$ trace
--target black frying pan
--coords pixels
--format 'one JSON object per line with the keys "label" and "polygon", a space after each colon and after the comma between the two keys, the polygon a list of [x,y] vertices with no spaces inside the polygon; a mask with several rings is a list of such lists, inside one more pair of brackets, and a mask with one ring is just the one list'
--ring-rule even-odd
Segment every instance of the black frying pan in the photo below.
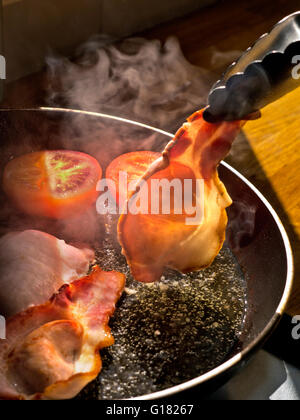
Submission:
{"label": "black frying pan", "polygon": [[[233,206],[229,210],[229,225],[226,245],[213,267],[200,274],[184,277],[172,272],[167,272],[164,281],[151,288],[144,285],[138,285],[130,278],[125,261],[120,255],[115,236],[116,219],[97,217],[97,235],[91,239],[97,250],[99,262],[105,269],[118,269],[128,274],[127,291],[122,298],[111,324],[116,340],[116,346],[103,352],[104,369],[98,380],[92,384],[80,395],[80,399],[119,398],[155,399],[165,397],[198,386],[202,393],[210,392],[220,386],[243,365],[264,343],[277,326],[286,306],[292,286],[293,270],[293,259],[288,237],[276,213],[267,201],[250,183],[231,167],[224,163],[220,168],[220,175],[234,201]],[[0,111],[0,165],[1,175],[5,165],[11,157],[38,150],[66,148],[83,151],[94,155],[104,167],[118,155],[135,150],[150,150],[161,151],[171,136],[163,131],[132,122],[105,115],[71,110],[42,109],[38,110]],[[0,235],[10,230],[33,228],[44,229],[58,236],[71,235],[63,238],[72,241],[81,240],[72,229],[69,234],[60,224],[31,219],[18,214],[2,193],[0,197],[5,211],[0,213]],[[169,311],[165,313],[166,301],[169,305]]]}

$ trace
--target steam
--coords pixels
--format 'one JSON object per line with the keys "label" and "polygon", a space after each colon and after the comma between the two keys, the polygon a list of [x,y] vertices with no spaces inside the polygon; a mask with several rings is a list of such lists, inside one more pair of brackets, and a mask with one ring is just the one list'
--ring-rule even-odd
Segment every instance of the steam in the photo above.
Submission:
{"label": "steam", "polygon": [[65,220],[53,220],[29,216],[19,212],[9,200],[1,194],[2,204],[3,203],[0,215],[0,237],[13,231],[33,230],[37,230],[48,233],[60,239],[64,240],[68,243],[79,248],[83,248],[91,246],[97,247],[99,244],[99,238],[101,239],[104,234],[104,228],[103,221],[98,217],[94,208],[90,209],[82,215]]}
{"label": "steam", "polygon": [[171,37],[163,44],[158,40],[150,41],[140,38],[133,38],[117,43],[112,43],[112,39],[103,35],[95,38],[79,48],[73,61],[53,56],[47,59],[49,82],[48,105],[53,106],[65,106],[71,108],[96,111],[135,120],[144,123],[166,130],[173,130],[180,126],[180,122],[191,113],[205,105],[209,89],[213,81],[210,72],[192,65],[185,59],[177,39]]}

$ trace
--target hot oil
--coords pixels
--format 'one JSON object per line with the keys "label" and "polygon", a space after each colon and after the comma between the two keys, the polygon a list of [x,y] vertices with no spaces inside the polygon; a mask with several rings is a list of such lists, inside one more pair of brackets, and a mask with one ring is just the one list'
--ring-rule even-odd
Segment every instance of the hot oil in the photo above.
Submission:
{"label": "hot oil", "polygon": [[135,397],[159,391],[180,384],[203,374],[218,366],[228,358],[237,344],[243,329],[247,306],[247,290],[245,278],[234,256],[228,246],[225,246],[211,267],[203,271],[185,275],[169,270],[160,282],[150,285],[138,283],[131,276],[125,258],[120,255],[120,250],[108,240],[98,255],[98,263],[105,270],[117,270],[127,275],[126,288],[110,324],[115,340],[115,345],[102,351],[103,369],[97,380],[86,388],[80,395],[79,399],[121,399]]}

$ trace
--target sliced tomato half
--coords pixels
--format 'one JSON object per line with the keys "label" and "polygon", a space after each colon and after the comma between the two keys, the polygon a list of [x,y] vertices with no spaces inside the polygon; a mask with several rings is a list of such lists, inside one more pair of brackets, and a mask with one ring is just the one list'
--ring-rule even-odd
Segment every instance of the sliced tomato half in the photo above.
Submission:
{"label": "sliced tomato half", "polygon": [[20,210],[28,214],[38,216],[60,219],[75,216],[84,212],[96,201],[98,194],[96,189],[98,181],[102,178],[102,170],[96,159],[84,153],[72,151],[60,150],[58,151],[46,151],[31,153],[15,158],[6,165],[3,178],[3,188],[6,193]]}
{"label": "sliced tomato half", "polygon": [[[159,153],[148,151],[138,151],[121,155],[112,162],[107,169],[106,174],[106,178],[113,181],[116,188],[116,196],[118,204],[126,202],[127,198],[130,196],[129,186],[134,185],[134,181],[138,182],[147,171],[151,164],[161,157],[161,154]],[[120,182],[120,173],[122,178],[122,174],[127,173],[127,186],[125,186],[125,183]]]}

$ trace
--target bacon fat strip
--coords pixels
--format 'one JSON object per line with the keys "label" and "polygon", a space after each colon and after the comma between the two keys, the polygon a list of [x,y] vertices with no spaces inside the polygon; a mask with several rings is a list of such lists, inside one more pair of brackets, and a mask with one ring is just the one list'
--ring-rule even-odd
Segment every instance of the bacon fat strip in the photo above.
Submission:
{"label": "bacon fat strip", "polygon": [[65,285],[49,302],[43,305],[34,307],[10,319],[7,324],[7,339],[0,342],[0,399],[69,399],[75,397],[86,385],[97,377],[101,370],[102,366],[99,350],[112,345],[114,341],[108,324],[110,316],[114,313],[116,303],[119,299],[125,286],[125,276],[117,272],[104,272],[97,266],[90,275],[69,285]]}
{"label": "bacon fat strip", "polygon": [[95,256],[93,251],[89,249],[79,249],[73,246],[69,245],[53,236],[46,233],[34,230],[27,230],[22,232],[12,232],[0,238],[0,314],[8,318],[13,316],[25,310],[31,306],[43,304],[50,299],[53,294],[63,285],[79,279],[88,273],[89,265],[93,261]]}
{"label": "bacon fat strip", "polygon": [[[226,210],[232,203],[224,185],[219,178],[217,170],[220,163],[229,152],[233,142],[245,122],[225,122],[217,124],[207,123],[203,118],[203,110],[193,114],[178,132],[175,137],[167,146],[161,158],[152,165],[141,181],[146,181],[149,195],[149,203],[148,214],[135,214],[131,213],[132,197],[128,203],[128,214],[123,213],[119,220],[118,229],[119,240],[134,278],[139,281],[151,283],[160,279],[166,267],[174,269],[184,273],[199,270],[211,265],[224,244],[226,228],[228,221]],[[186,218],[192,216],[185,213],[176,214],[173,207],[170,214],[151,214],[151,202],[155,197],[151,197],[151,180],[178,180],[193,179],[193,200],[197,200],[196,195],[196,180],[204,180],[204,216],[199,224],[191,226],[186,224]],[[141,190],[146,187],[140,183]]]}

